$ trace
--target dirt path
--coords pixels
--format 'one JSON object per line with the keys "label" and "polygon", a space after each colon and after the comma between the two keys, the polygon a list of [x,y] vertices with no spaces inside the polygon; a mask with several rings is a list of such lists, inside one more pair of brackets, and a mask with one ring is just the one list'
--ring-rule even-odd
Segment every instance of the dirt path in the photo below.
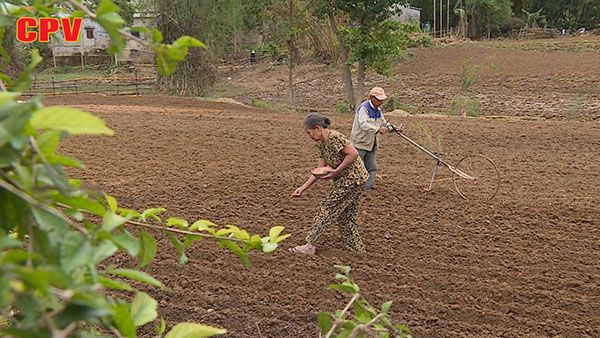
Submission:
{"label": "dirt path", "polygon": [[[332,230],[317,257],[290,256],[284,248],[301,243],[314,213],[328,187],[325,183],[312,188],[303,199],[287,199],[291,192],[304,181],[316,162],[316,150],[301,128],[303,114],[256,110],[233,105],[188,99],[153,97],[80,97],[46,98],[46,104],[69,104],[90,110],[105,118],[116,133],[114,137],[69,139],[63,151],[84,161],[88,171],[76,174],[96,183],[127,206],[139,209],[154,206],[166,206],[170,216],[182,216],[192,220],[204,218],[223,224],[232,223],[263,234],[269,226],[284,225],[293,235],[283,249],[269,256],[253,255],[254,268],[245,271],[236,257],[208,242],[198,243],[188,254],[191,262],[179,268],[174,248],[163,238],[159,257],[147,268],[170,288],[167,292],[150,291],[160,301],[161,315],[171,324],[181,321],[204,322],[229,328],[229,337],[259,337],[257,326],[263,337],[317,337],[317,312],[342,308],[347,300],[326,289],[333,280],[335,263],[349,264],[366,297],[376,303],[393,299],[392,318],[413,328],[416,337],[600,337],[600,212],[597,205],[600,165],[600,129],[598,123],[567,121],[516,121],[485,119],[428,119],[413,117],[403,120],[410,136],[422,122],[443,138],[443,156],[452,163],[468,153],[484,153],[496,161],[502,173],[502,188],[492,204],[471,204],[461,200],[448,182],[441,183],[431,192],[425,192],[433,163],[397,136],[385,138],[380,154],[380,176],[375,190],[364,198],[359,218],[360,229],[369,251],[365,256],[353,256],[342,250],[336,228]],[[331,114],[334,129],[349,133],[352,115]],[[134,265],[125,256],[119,264]],[[149,327],[144,336],[151,336]]]}

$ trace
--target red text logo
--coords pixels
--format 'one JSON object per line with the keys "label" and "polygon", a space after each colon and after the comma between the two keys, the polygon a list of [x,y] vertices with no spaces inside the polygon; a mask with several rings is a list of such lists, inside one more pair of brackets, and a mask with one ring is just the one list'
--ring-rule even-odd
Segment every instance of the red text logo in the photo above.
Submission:
{"label": "red text logo", "polygon": [[19,42],[29,43],[37,41],[42,42],[49,42],[50,36],[61,29],[63,36],[65,42],[78,42],[83,19],[81,18],[60,18],[41,18],[37,19],[32,17],[22,17],[17,20],[16,25],[16,37]]}

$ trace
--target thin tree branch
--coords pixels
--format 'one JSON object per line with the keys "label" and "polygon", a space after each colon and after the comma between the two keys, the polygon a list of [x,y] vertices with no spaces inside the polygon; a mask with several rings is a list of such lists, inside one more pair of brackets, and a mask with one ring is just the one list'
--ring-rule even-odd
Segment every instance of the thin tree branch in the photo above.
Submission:
{"label": "thin tree branch", "polygon": [[228,240],[238,242],[247,243],[251,243],[250,241],[242,240],[237,238],[233,238],[200,233],[184,230],[173,228],[168,228],[164,226],[156,225],[129,220],[125,223],[155,229],[161,230],[174,233],[198,236],[206,238],[211,238],[221,240]]}
{"label": "thin tree branch", "polygon": [[360,296],[360,293],[356,293],[349,302],[343,310],[339,317],[335,318],[338,319],[327,333],[324,338],[330,338],[335,331],[336,328],[340,321],[339,319],[343,318],[343,317],[353,304]]}
{"label": "thin tree branch", "polygon": [[[161,225],[157,225],[135,221],[128,220],[124,223],[148,228],[160,230],[173,233],[188,235],[199,236],[199,237],[215,239],[220,240],[226,240],[248,244],[252,243],[251,241],[243,240],[242,239],[226,237],[190,231],[173,228],[169,228],[165,226]],[[65,208],[72,208],[71,206],[61,203],[55,203],[59,206]],[[77,209],[78,211],[87,213],[91,215],[91,212],[87,210],[81,209]]]}
{"label": "thin tree branch", "polygon": [[[141,38],[137,37],[126,31],[120,28],[119,33],[123,35],[126,39],[133,40],[151,49],[153,49],[154,46],[149,42]],[[90,17],[93,19],[95,19],[97,15],[90,10],[84,5],[83,4],[73,0],[71,0],[67,2],[78,8],[84,12]]]}
{"label": "thin tree branch", "polygon": [[0,188],[2,188],[13,194],[26,202],[32,206],[42,209],[60,218],[68,224],[75,228],[83,234],[88,235],[87,230],[81,226],[71,221],[68,217],[58,210],[38,201],[27,194],[21,191],[2,179],[0,182]]}
{"label": "thin tree branch", "polygon": [[[53,166],[51,165],[39,148],[36,141],[33,137],[29,136],[28,140],[31,146],[35,153],[39,156],[43,163],[49,171],[50,173],[54,178],[56,182],[60,182],[61,179],[60,176]],[[62,192],[66,192],[66,188],[63,186],[57,185],[56,189],[57,188]]]}

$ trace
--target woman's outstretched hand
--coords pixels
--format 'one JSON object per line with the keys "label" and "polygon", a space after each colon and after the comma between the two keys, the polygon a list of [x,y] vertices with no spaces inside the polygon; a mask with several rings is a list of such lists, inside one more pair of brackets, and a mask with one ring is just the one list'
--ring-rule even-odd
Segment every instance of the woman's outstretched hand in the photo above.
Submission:
{"label": "woman's outstretched hand", "polygon": [[297,197],[301,196],[304,190],[302,188],[298,188],[292,193],[291,197]]}

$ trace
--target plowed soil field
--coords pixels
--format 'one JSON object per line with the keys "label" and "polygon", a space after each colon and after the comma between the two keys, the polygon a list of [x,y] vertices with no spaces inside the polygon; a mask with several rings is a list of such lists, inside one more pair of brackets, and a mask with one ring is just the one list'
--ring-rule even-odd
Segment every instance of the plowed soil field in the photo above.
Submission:
{"label": "plowed soil field", "polygon": [[[380,171],[375,190],[365,195],[360,208],[359,225],[368,253],[358,256],[343,250],[337,230],[333,227],[314,258],[287,253],[287,247],[300,244],[329,185],[321,181],[306,192],[302,198],[290,199],[291,193],[305,181],[318,158],[315,145],[302,130],[303,114],[255,109],[237,105],[179,98],[81,96],[46,98],[46,104],[66,104],[91,111],[104,118],[115,131],[115,137],[88,137],[68,139],[62,151],[83,160],[88,170],[72,174],[117,197],[124,206],[139,209],[162,206],[168,208],[168,216],[211,220],[220,224],[235,224],[253,232],[265,234],[269,226],[282,225],[293,235],[273,255],[252,254],[253,267],[246,271],[236,256],[208,241],[199,242],[188,252],[189,264],[179,267],[175,250],[165,237],[157,233],[161,245],[157,259],[145,269],[167,284],[169,290],[148,290],[159,300],[161,316],[171,325],[181,321],[201,322],[228,328],[228,337],[318,337],[317,313],[343,308],[348,300],[327,289],[334,280],[334,264],[352,265],[352,277],[361,285],[364,295],[374,304],[393,299],[392,319],[410,325],[416,337],[600,337],[600,210],[597,204],[600,190],[600,126],[597,122],[569,121],[533,121],[479,118],[388,117],[406,125],[406,134],[427,143],[418,131],[426,128],[441,147],[441,156],[453,164],[466,154],[482,153],[494,160],[501,173],[501,186],[496,198],[487,204],[461,200],[449,181],[440,181],[431,193],[426,191],[434,163],[398,136],[386,135],[379,156]],[[349,134],[353,115],[332,113],[333,129]],[[116,263],[132,267],[136,262],[121,256]],[[146,328],[142,335],[152,337],[153,328]],[[451,177],[447,171],[442,170],[441,179]]]}

